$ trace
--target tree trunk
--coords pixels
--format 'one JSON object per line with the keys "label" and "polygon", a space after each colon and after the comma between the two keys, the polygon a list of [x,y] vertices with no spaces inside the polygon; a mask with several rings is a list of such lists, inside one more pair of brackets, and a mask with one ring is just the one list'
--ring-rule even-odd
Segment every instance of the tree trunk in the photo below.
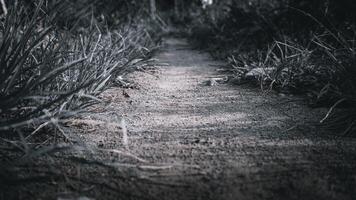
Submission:
{"label": "tree trunk", "polygon": [[150,0],[150,10],[152,19],[156,19],[156,1],[154,0]]}

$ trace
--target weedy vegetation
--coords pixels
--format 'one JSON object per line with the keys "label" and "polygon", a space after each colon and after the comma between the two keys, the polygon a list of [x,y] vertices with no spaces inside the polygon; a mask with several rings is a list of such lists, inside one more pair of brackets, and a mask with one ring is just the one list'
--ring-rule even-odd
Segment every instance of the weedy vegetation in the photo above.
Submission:
{"label": "weedy vegetation", "polygon": [[10,181],[7,170],[12,168],[12,163],[19,159],[28,162],[32,158],[52,152],[70,148],[56,143],[69,139],[62,128],[64,121],[90,111],[87,108],[101,101],[100,94],[119,80],[122,85],[122,77],[150,62],[151,52],[158,47],[160,23],[149,18],[146,10],[134,8],[135,1],[112,1],[82,0],[72,1],[50,0],[37,0],[35,1],[6,1],[6,12],[0,20],[0,145],[1,163],[0,177],[5,185]]}
{"label": "weedy vegetation", "polygon": [[356,73],[355,58],[355,27],[356,17],[354,13],[355,5],[352,1],[347,0],[339,1],[254,1],[231,1],[227,0],[216,2],[205,9],[198,9],[191,17],[191,22],[186,28],[192,41],[200,48],[210,51],[213,56],[222,59],[227,59],[231,66],[235,77],[241,79],[247,79],[251,82],[258,84],[263,90],[272,89],[282,93],[303,95],[308,99],[311,106],[330,107],[324,119],[321,119],[321,123],[330,128],[341,130],[343,135],[351,135],[356,129],[355,78]]}

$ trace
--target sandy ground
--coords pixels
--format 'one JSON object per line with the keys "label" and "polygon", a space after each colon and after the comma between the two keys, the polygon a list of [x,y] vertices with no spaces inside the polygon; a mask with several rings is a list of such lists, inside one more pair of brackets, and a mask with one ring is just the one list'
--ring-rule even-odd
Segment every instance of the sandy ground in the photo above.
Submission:
{"label": "sandy ground", "polygon": [[[162,64],[155,73],[137,72],[130,75],[130,79],[141,89],[127,89],[113,88],[104,93],[103,97],[108,103],[95,107],[97,113],[87,117],[86,120],[101,121],[106,123],[91,125],[78,121],[75,126],[79,130],[71,136],[84,143],[92,152],[85,151],[75,154],[76,159],[85,158],[88,163],[79,165],[73,162],[63,161],[59,153],[57,163],[68,174],[79,178],[55,179],[53,184],[36,184],[13,195],[21,198],[48,199],[76,199],[73,197],[92,199],[215,199],[356,199],[356,140],[351,138],[335,137],[335,133],[325,131],[316,125],[326,110],[308,108],[300,98],[264,92],[248,85],[210,84],[211,78],[224,78],[230,74],[221,70],[223,63],[212,60],[208,54],[192,50],[184,39],[165,38],[162,50],[155,56]],[[115,129],[115,124],[124,124],[127,131]],[[37,191],[39,186],[43,187],[43,193]]]}

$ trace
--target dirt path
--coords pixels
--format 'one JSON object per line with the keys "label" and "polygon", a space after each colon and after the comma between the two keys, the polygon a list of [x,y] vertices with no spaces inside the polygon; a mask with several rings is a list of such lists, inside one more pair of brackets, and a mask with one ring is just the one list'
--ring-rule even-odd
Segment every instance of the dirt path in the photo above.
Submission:
{"label": "dirt path", "polygon": [[222,63],[214,62],[207,54],[192,50],[184,40],[170,38],[165,40],[165,48],[155,57],[170,66],[159,66],[160,73],[155,76],[139,73],[131,77],[143,88],[139,91],[128,91],[132,105],[120,112],[126,113],[129,120],[129,149],[136,155],[152,163],[160,163],[169,168],[157,170],[143,170],[142,175],[160,183],[172,184],[177,186],[143,186],[142,191],[151,197],[159,199],[356,199],[355,184],[356,140],[348,138],[332,139],[326,133],[310,127],[322,117],[320,110],[311,110],[296,99],[269,94],[264,95],[257,89],[226,84],[209,85],[208,81],[212,78],[223,77],[227,75],[217,70]]}
{"label": "dirt path", "polygon": [[[124,90],[126,95],[122,95],[122,90],[118,88],[109,90],[103,96],[112,103],[105,107],[98,107],[98,114],[90,117],[97,119],[116,119],[116,115],[124,115],[128,130],[126,151],[140,158],[112,151],[92,156],[96,159],[110,163],[122,174],[126,174],[126,179],[120,179],[116,170],[106,170],[90,167],[82,169],[82,179],[87,177],[91,180],[99,182],[105,186],[94,186],[89,190],[82,191],[86,196],[98,199],[175,199],[348,199],[356,199],[356,140],[349,138],[336,138],[312,125],[322,118],[322,112],[308,108],[303,102],[295,97],[282,97],[274,93],[264,94],[253,87],[224,84],[211,85],[206,82],[213,78],[224,77],[229,74],[217,70],[222,63],[214,61],[207,54],[192,50],[183,39],[167,38],[163,49],[155,58],[170,65],[158,66],[159,72],[152,75],[138,71],[131,75],[131,79],[140,86],[141,90],[131,89]],[[77,135],[89,145],[106,149],[125,149],[123,134],[116,131],[108,131],[108,127],[101,129],[95,129]],[[90,186],[76,186],[82,189]]]}

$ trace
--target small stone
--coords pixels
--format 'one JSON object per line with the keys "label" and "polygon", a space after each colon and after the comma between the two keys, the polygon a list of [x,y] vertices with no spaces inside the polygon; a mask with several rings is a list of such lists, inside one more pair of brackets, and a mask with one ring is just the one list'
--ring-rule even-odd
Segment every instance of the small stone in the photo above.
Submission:
{"label": "small stone", "polygon": [[217,85],[217,82],[213,79],[209,79],[211,80],[208,80],[206,85],[209,86],[213,86]]}
{"label": "small stone", "polygon": [[287,95],[283,93],[282,93],[277,94],[281,97],[286,97]]}
{"label": "small stone", "polygon": [[104,146],[103,141],[99,141],[98,146],[98,147],[103,148]]}

